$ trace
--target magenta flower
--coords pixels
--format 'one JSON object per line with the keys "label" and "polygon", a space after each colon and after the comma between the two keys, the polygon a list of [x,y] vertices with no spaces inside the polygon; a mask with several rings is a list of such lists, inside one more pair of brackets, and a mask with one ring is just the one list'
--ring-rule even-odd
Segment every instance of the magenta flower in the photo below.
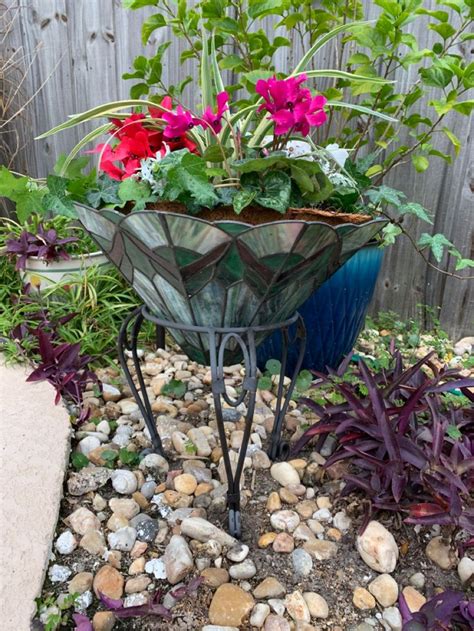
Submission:
{"label": "magenta flower", "polygon": [[162,115],[162,119],[166,121],[167,125],[163,132],[164,137],[170,139],[181,137],[196,125],[200,123],[199,119],[195,119],[190,112],[186,110],[180,105],[178,105],[176,112],[164,112]]}
{"label": "magenta flower", "polygon": [[307,78],[306,74],[303,74],[299,77],[290,77],[286,79],[279,80],[275,77],[265,80],[259,80],[256,85],[256,92],[264,98],[265,102],[258,108],[258,112],[264,109],[273,114],[282,109],[292,110],[298,102],[311,97],[309,89],[299,87]]}
{"label": "magenta flower", "polygon": [[326,114],[323,108],[328,100],[322,95],[312,97],[309,89],[300,86],[308,77],[304,74],[299,77],[290,77],[281,81],[274,77],[268,80],[259,80],[256,85],[256,91],[263,97],[265,102],[259,107],[259,111],[264,110],[270,112],[270,119],[275,122],[274,135],[284,135],[293,131],[304,136],[308,135],[311,127],[321,126],[326,120]]}
{"label": "magenta flower", "polygon": [[207,107],[202,116],[200,123],[204,128],[211,127],[216,133],[220,132],[222,128],[222,124],[221,120],[224,113],[228,108],[229,95],[224,91],[217,95],[217,110],[215,114],[210,106]]}

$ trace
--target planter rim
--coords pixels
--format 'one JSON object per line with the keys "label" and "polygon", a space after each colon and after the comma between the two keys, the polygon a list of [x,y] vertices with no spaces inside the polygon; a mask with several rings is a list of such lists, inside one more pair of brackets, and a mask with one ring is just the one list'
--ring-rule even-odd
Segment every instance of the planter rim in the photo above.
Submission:
{"label": "planter rim", "polygon": [[[61,259],[61,261],[53,261],[48,265],[50,266],[57,262],[65,262],[78,261],[86,257],[89,258],[93,258],[101,256],[107,256],[102,250],[98,250],[93,252],[73,255],[70,256],[69,259]],[[44,262],[43,259],[36,256],[29,256],[26,258],[31,260]]]}
{"label": "planter rim", "polygon": [[[216,220],[216,222],[211,222],[196,215],[190,215],[161,210],[148,209],[137,211],[133,211],[127,215],[124,215],[118,211],[113,209],[96,209],[90,206],[76,202],[75,205],[79,206],[87,210],[92,210],[100,214],[105,210],[109,216],[114,215],[121,217],[115,225],[118,227],[128,219],[134,216],[148,214],[160,214],[193,220],[215,228],[220,229],[221,224],[243,226],[249,230],[275,225],[280,225],[285,223],[292,224],[302,224],[310,226],[317,225],[322,225],[330,228],[337,232],[338,229],[347,226],[356,228],[382,222],[387,223],[387,219],[381,217],[377,217],[368,221],[360,223],[342,223],[336,226],[323,221],[313,221],[290,219],[285,220],[283,214],[281,220],[259,224],[252,224],[236,220]],[[240,234],[245,234],[246,230]]]}

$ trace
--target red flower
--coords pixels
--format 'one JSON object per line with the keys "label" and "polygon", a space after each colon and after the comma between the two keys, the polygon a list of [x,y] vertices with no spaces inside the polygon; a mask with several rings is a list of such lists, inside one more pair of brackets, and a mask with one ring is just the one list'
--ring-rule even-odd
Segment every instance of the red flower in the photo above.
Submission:
{"label": "red flower", "polygon": [[[145,122],[164,119],[164,114],[161,109],[150,107],[149,112],[151,116],[149,117],[142,113],[135,113],[123,120],[117,119],[110,119],[115,128],[110,132],[118,142],[113,147],[108,143],[101,144],[89,153],[101,153],[99,168],[114,180],[122,180],[132,176],[139,170],[143,159],[154,157],[159,153],[163,156],[167,153],[167,148],[172,151],[183,148],[187,148],[193,153],[196,149],[196,145],[183,134],[178,134],[173,137],[173,141],[168,140],[163,131],[155,127],[147,126]],[[166,109],[171,109],[172,102],[170,97],[165,97],[161,104]]]}

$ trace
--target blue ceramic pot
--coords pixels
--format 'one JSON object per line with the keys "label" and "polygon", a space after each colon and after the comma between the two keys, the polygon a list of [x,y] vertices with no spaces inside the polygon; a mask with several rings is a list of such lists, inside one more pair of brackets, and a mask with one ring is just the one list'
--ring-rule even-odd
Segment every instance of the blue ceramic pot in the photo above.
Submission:
{"label": "blue ceramic pot", "polygon": [[[366,313],[374,292],[383,257],[383,249],[371,244],[365,247],[352,256],[340,269],[314,292],[298,310],[303,317],[307,331],[307,344],[302,368],[325,371],[326,367],[336,368],[345,355],[351,351],[364,324]],[[261,344],[258,349],[258,365],[263,369],[268,358],[281,358],[281,335],[276,333]],[[292,347],[289,351],[287,374],[292,374],[297,358],[297,348]]]}

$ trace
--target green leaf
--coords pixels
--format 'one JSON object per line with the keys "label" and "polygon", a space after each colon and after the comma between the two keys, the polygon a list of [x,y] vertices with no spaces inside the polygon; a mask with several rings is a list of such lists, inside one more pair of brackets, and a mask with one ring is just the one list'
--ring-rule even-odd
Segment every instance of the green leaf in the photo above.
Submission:
{"label": "green leaf", "polygon": [[118,194],[118,190],[120,182],[112,179],[104,173],[97,179],[96,186],[87,193],[87,200],[89,204],[95,208],[99,208],[104,204],[108,204],[116,206],[122,205],[122,201]]}
{"label": "green leaf", "polygon": [[471,99],[467,100],[458,102],[453,105],[453,110],[464,115],[469,116],[474,108],[474,99]]}
{"label": "green leaf", "polygon": [[446,434],[451,438],[455,440],[458,440],[462,438],[462,433],[456,425],[450,424],[446,429]]}
{"label": "green leaf", "polygon": [[123,203],[132,202],[134,203],[133,210],[143,210],[148,202],[154,199],[151,189],[148,183],[129,177],[121,182],[118,187],[118,196]]}
{"label": "green leaf", "polygon": [[233,205],[234,211],[239,215],[243,209],[252,203],[256,196],[257,192],[256,190],[252,190],[247,188],[243,188],[236,193],[233,198]]}
{"label": "green leaf", "polygon": [[131,9],[135,10],[147,6],[157,6],[159,0],[122,0],[123,7],[127,9]]}
{"label": "green leaf", "polygon": [[433,87],[444,88],[449,84],[453,76],[453,72],[448,69],[448,68],[433,64],[433,66],[429,68],[421,68],[419,71],[420,75],[422,78],[425,85]]}
{"label": "green leaf", "polygon": [[269,15],[275,13],[279,14],[279,10],[282,6],[282,0],[249,0],[248,7],[248,13],[251,18],[254,19],[265,15]]}
{"label": "green leaf", "polygon": [[263,192],[257,194],[255,198],[256,202],[263,206],[277,211],[284,214],[290,205],[291,187],[291,179],[287,173],[280,171],[270,171],[263,176]]}
{"label": "green leaf", "polygon": [[440,263],[443,257],[445,247],[452,247],[453,245],[443,234],[439,233],[432,235],[423,232],[418,241],[418,245],[421,249],[430,248],[436,261]]}
{"label": "green leaf", "polygon": [[427,170],[429,166],[429,160],[425,156],[419,155],[412,155],[412,162],[414,166],[416,171],[421,173]]}
{"label": "green leaf", "polygon": [[45,194],[43,198],[43,207],[48,211],[56,215],[60,215],[72,218],[76,218],[77,216],[73,202],[68,195],[67,187],[68,183],[68,180],[62,177],[54,175],[48,175],[47,180],[48,193]]}
{"label": "green leaf", "polygon": [[404,204],[397,209],[402,214],[412,214],[424,221],[430,224],[434,224],[428,212],[424,207],[417,203],[413,202],[408,203]]}
{"label": "green leaf", "polygon": [[302,370],[298,375],[296,382],[296,386],[297,390],[303,392],[309,389],[311,385],[314,378],[312,374],[309,370]]}
{"label": "green leaf", "polygon": [[206,170],[206,162],[201,157],[191,153],[187,150],[183,149],[170,154],[159,163],[160,170],[163,171],[166,178],[166,185],[161,195],[162,198],[171,201],[180,201],[186,204],[191,202],[195,205],[211,208],[219,201],[213,186],[210,182]]}
{"label": "green leaf", "polygon": [[449,128],[445,127],[442,130],[445,135],[446,135],[453,145],[454,146],[455,154],[458,156],[461,148],[461,143],[459,139],[457,137]]}
{"label": "green leaf", "polygon": [[77,470],[87,467],[90,463],[89,459],[83,454],[79,452],[73,452],[71,456],[71,460],[73,467]]}
{"label": "green leaf", "polygon": [[125,448],[121,448],[119,452],[119,457],[121,462],[125,465],[131,466],[131,467],[135,466],[139,463],[140,459],[139,455],[135,452],[129,451]]}
{"label": "green leaf", "polygon": [[406,197],[406,195],[401,191],[392,188],[385,185],[381,185],[380,187],[370,189],[366,191],[366,195],[373,204],[377,205],[381,203],[385,203],[393,205],[398,207],[402,204]]}
{"label": "green leaf", "polygon": [[402,229],[397,225],[392,223],[388,223],[382,230],[384,241],[384,245],[391,245],[395,243],[397,237],[402,233]]}
{"label": "green leaf", "polygon": [[447,22],[444,22],[439,24],[429,24],[428,27],[429,29],[434,31],[441,36],[443,40],[446,40],[457,32],[454,26]]}
{"label": "green leaf", "polygon": [[173,398],[180,399],[186,394],[187,390],[187,386],[182,380],[172,379],[162,387],[161,393],[165,396],[169,396]]}
{"label": "green leaf", "polygon": [[267,375],[265,375],[259,378],[257,387],[261,390],[271,390],[272,386],[272,383],[271,376]]}
{"label": "green leaf", "polygon": [[457,260],[455,268],[457,272],[461,270],[469,267],[470,268],[474,267],[474,260],[470,259],[462,258],[462,257]]}
{"label": "green leaf", "polygon": [[143,23],[142,28],[142,41],[143,45],[146,45],[151,35],[156,29],[164,27],[167,25],[166,21],[163,15],[158,13],[151,16]]}
{"label": "green leaf", "polygon": [[275,359],[268,359],[265,365],[266,372],[267,371],[272,375],[280,375],[281,369],[281,362]]}
{"label": "green leaf", "polygon": [[232,155],[233,151],[232,148],[218,145],[210,145],[205,151],[202,157],[207,162],[212,162],[214,163],[223,162],[224,159]]}

